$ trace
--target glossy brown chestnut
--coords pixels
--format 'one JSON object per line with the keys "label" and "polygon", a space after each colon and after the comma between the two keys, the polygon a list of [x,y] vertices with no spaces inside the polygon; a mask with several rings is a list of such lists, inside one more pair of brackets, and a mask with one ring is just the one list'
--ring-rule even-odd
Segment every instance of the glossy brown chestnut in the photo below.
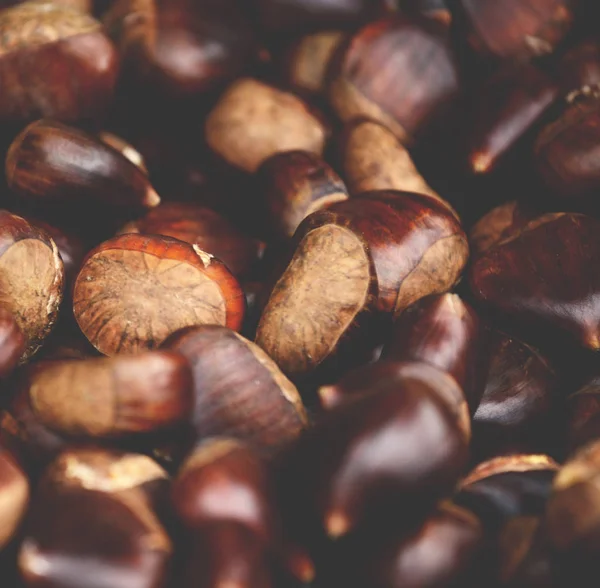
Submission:
{"label": "glossy brown chestnut", "polygon": [[462,31],[474,51],[484,56],[510,60],[527,60],[553,52],[571,28],[574,18],[572,0],[509,0],[499,3],[494,0],[459,0],[453,3],[460,17]]}
{"label": "glossy brown chestnut", "polygon": [[0,548],[4,548],[14,535],[28,508],[30,496],[30,482],[27,474],[13,453],[5,445],[0,445]]}
{"label": "glossy brown chestnut", "polygon": [[557,213],[544,215],[531,221],[520,231],[494,246],[474,261],[469,276],[471,289],[478,300],[503,317],[519,321],[522,330],[552,336],[548,343],[559,345],[567,340],[572,341],[587,349],[600,350],[600,334],[597,327],[600,322],[600,274],[596,269],[600,260],[600,222],[592,217],[578,214]]}
{"label": "glossy brown chestnut", "polygon": [[[448,42],[445,27],[430,19],[399,17],[369,24],[353,36],[342,58],[329,90],[330,101],[339,117],[346,122],[358,117],[370,118],[389,128],[403,144],[410,144],[416,136],[446,112],[460,92],[458,72],[454,56]],[[427,54],[427,61],[421,58]]]}
{"label": "glossy brown chestnut", "polygon": [[98,134],[98,138],[103,142],[118,151],[141,170],[148,175],[148,170],[143,156],[134,146],[124,139],[119,136],[107,131],[103,131]]}
{"label": "glossy brown chestnut", "polygon": [[150,211],[143,217],[127,224],[120,232],[125,233],[157,234],[175,238],[196,246],[224,262],[233,274],[239,278],[248,276],[256,264],[259,256],[259,242],[242,234],[227,218],[209,208],[192,203],[169,202],[160,205]]}
{"label": "glossy brown chestnut", "polygon": [[145,433],[172,427],[185,421],[193,409],[193,396],[192,375],[186,359],[178,354],[165,351],[153,351],[131,356],[45,362],[33,370],[27,382],[27,388],[32,409],[43,425],[65,436],[84,438],[118,438],[134,434]]}
{"label": "glossy brown chestnut", "polygon": [[73,294],[74,315],[81,329],[90,342],[101,352],[107,355],[122,353],[134,353],[140,350],[157,347],[169,334],[185,326],[207,324],[224,324],[237,331],[242,324],[245,304],[243,292],[237,281],[223,263],[196,246],[168,237],[152,235],[124,234],[104,242],[89,253],[75,282]]}
{"label": "glossy brown chestnut", "polygon": [[490,354],[490,366],[482,397],[473,419],[473,453],[478,460],[511,452],[547,452],[553,450],[558,443],[559,413],[559,378],[549,361],[535,349],[496,330],[492,335]]}
{"label": "glossy brown chestnut", "polygon": [[17,322],[16,317],[10,311],[3,307],[0,307],[0,378],[5,378],[12,373],[18,364],[25,351],[26,341],[25,337]]}
{"label": "glossy brown chestnut", "polygon": [[0,98],[0,122],[20,125],[41,117],[50,117],[64,121],[71,122],[99,118],[111,103],[118,72],[118,58],[116,50],[103,31],[100,23],[84,12],[53,2],[27,2],[4,10],[0,14],[0,83],[4,89]]}
{"label": "glossy brown chestnut", "polygon": [[387,361],[414,361],[428,363],[451,375],[463,390],[472,413],[476,410],[484,390],[489,364],[488,357],[488,342],[489,334],[474,309],[455,294],[446,293],[427,297],[411,306],[396,318],[390,342],[384,347],[382,358]]}
{"label": "glossy brown chestnut", "polygon": [[230,164],[247,172],[254,172],[265,159],[279,152],[293,150],[305,150],[321,156],[326,138],[326,131],[322,122],[313,115],[304,102],[292,94],[284,92],[257,80],[242,77],[228,88],[207,118],[205,127],[206,141],[213,151]]}
{"label": "glossy brown chestnut", "polygon": [[449,290],[458,279],[468,256],[467,241],[459,222],[447,207],[429,196],[391,191],[368,192],[359,198],[336,203],[307,217],[299,227],[294,238],[296,249],[291,262],[275,286],[258,325],[256,340],[287,374],[301,375],[309,373],[338,352],[362,321],[373,320],[372,310],[399,313],[424,296]]}
{"label": "glossy brown chestnut", "polygon": [[516,68],[508,67],[500,70],[480,87],[475,90],[473,98],[474,108],[469,114],[468,130],[467,165],[471,173],[480,174],[490,173],[498,164],[518,143],[547,112],[558,96],[559,92],[557,85],[540,69],[528,63]]}
{"label": "glossy brown chestnut", "polygon": [[25,361],[37,351],[54,326],[63,295],[64,279],[64,267],[55,243],[44,231],[30,224],[24,219],[5,211],[0,211],[0,305],[12,314],[25,339],[25,349],[20,360]]}
{"label": "glossy brown chestnut", "polygon": [[307,500],[313,501],[321,522],[330,537],[338,537],[346,534],[367,519],[383,515],[387,521],[391,519],[407,522],[424,514],[441,497],[452,488],[465,464],[470,434],[468,409],[462,392],[451,377],[426,364],[388,364],[377,365],[384,371],[373,375],[374,365],[361,368],[367,372],[363,377],[359,372],[350,377],[366,384],[362,391],[356,391],[356,398],[342,403],[326,413],[320,423],[300,439],[289,460],[299,479],[286,480],[297,493],[299,486],[307,493]]}
{"label": "glossy brown chestnut", "polygon": [[20,198],[37,206],[44,210],[57,208],[72,215],[73,208],[84,218],[100,208],[109,207],[116,210],[138,211],[158,205],[161,199],[152,187],[146,175],[135,165],[120,153],[95,137],[75,128],[48,120],[40,120],[28,126],[12,143],[6,159],[6,173],[9,186]]}
{"label": "glossy brown chestnut", "polygon": [[199,327],[192,327],[175,333],[164,342],[163,347],[180,353],[186,357],[192,366],[196,395],[193,421],[197,437],[220,436],[230,436],[244,440],[263,452],[271,452],[295,439],[307,424],[307,418],[302,401],[295,387],[281,372],[275,363],[256,345],[229,329],[212,324]]}
{"label": "glossy brown chestnut", "polygon": [[572,451],[596,439],[600,438],[600,378],[597,376],[593,376],[586,381],[581,387],[567,398],[568,415],[567,434],[568,447]]}
{"label": "glossy brown chestnut", "polygon": [[348,199],[348,190],[339,176],[325,161],[315,154],[305,151],[286,151],[274,155],[264,161],[257,171],[257,179],[260,190],[265,194],[267,208],[270,214],[271,225],[279,238],[287,239],[293,236],[297,228],[305,217],[321,208],[325,208],[334,203]]}

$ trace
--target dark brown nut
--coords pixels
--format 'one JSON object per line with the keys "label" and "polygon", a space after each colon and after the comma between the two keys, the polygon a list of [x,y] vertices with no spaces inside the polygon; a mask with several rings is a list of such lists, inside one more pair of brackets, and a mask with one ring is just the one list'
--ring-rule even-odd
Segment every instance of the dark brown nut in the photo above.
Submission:
{"label": "dark brown nut", "polygon": [[597,266],[600,253],[600,222],[592,217],[578,214],[557,213],[543,215],[530,222],[517,233],[500,242],[474,261],[469,276],[471,289],[477,299],[499,315],[507,319],[519,321],[521,329],[541,339],[542,335],[553,338],[548,343],[560,345],[565,339],[595,351],[600,348],[600,309],[595,303],[594,296],[600,285],[600,274],[593,269]]}
{"label": "dark brown nut", "polygon": [[275,363],[257,346],[236,333],[224,327],[206,325],[201,327],[192,327],[175,333],[165,341],[163,346],[184,355],[192,366],[196,395],[193,422],[197,437],[220,436],[229,436],[242,439],[261,451],[271,452],[295,439],[307,424],[307,416],[301,399],[295,387],[281,372]]}
{"label": "dark brown nut", "polygon": [[178,354],[162,351],[154,351],[131,356],[45,362],[32,372],[27,383],[31,407],[43,425],[65,436],[84,438],[119,438],[135,434],[146,433],[174,426],[185,421],[193,409],[193,388],[191,371],[186,359]]}
{"label": "dark brown nut", "polygon": [[[389,128],[403,144],[410,144],[416,136],[440,118],[454,102],[460,91],[458,71],[454,56],[448,43],[445,27],[432,20],[400,17],[369,24],[353,36],[344,54],[330,87],[329,95],[331,103],[339,117],[346,122],[359,117],[371,118]],[[423,54],[429,56],[425,62],[422,58]]]}
{"label": "dark brown nut", "polygon": [[206,324],[224,324],[235,330],[239,329],[243,320],[245,305],[243,290],[224,264],[198,247],[172,238],[154,235],[125,234],[106,241],[89,253],[75,282],[73,297],[75,319],[86,337],[102,354],[111,355],[119,353],[134,353],[143,349],[156,348],[171,333],[186,326]]}
{"label": "dark brown nut", "polygon": [[118,151],[137,167],[146,174],[148,174],[148,170],[143,156],[134,146],[119,136],[107,131],[103,131],[98,134],[99,139],[106,144]]}
{"label": "dark brown nut", "polygon": [[20,360],[25,361],[37,352],[56,322],[63,295],[64,281],[64,267],[55,243],[46,233],[30,224],[25,219],[0,209],[0,305],[12,314],[25,339],[25,349]]}
{"label": "dark brown nut", "polygon": [[235,523],[247,528],[254,536],[256,540],[268,545],[274,540],[274,516],[270,494],[268,476],[265,465],[251,448],[240,442],[229,438],[213,438],[203,442],[196,447],[181,467],[171,489],[172,504],[181,521],[192,530],[201,530],[209,525]]}
{"label": "dark brown nut", "polygon": [[490,367],[483,395],[473,419],[473,453],[478,460],[513,452],[547,452],[554,449],[557,444],[557,429],[559,425],[559,379],[549,361],[535,349],[500,332],[496,332],[492,335]]}
{"label": "dark brown nut", "polygon": [[273,230],[280,239],[290,239],[304,218],[313,212],[337,202],[348,200],[348,190],[339,176],[328,164],[317,155],[304,151],[286,151],[274,155],[263,162],[257,171],[257,181],[261,192],[265,194],[266,202]]}
{"label": "dark brown nut", "polygon": [[230,164],[247,172],[254,172],[265,159],[279,152],[293,150],[305,150],[318,155],[322,154],[326,139],[326,131],[321,121],[312,114],[305,103],[295,96],[250,78],[243,78],[232,84],[222,96],[207,118],[205,129],[207,143],[212,150]]}
{"label": "dark brown nut", "polygon": [[538,173],[549,189],[557,196],[571,200],[589,197],[594,201],[600,185],[600,102],[592,97],[576,101],[566,109],[558,119],[542,130],[535,144],[535,160]]}
{"label": "dark brown nut", "polygon": [[18,324],[15,316],[5,308],[0,307],[0,378],[5,378],[11,374],[18,364],[25,351],[26,340],[24,335]]}
{"label": "dark brown nut", "polygon": [[382,358],[387,361],[411,361],[428,363],[452,376],[463,390],[472,414],[476,410],[484,391],[489,365],[488,333],[474,309],[455,294],[446,293],[425,298],[410,307],[398,316],[394,325],[391,339],[384,348]]}
{"label": "dark brown nut", "polygon": [[600,438],[600,378],[597,376],[593,376],[586,381],[581,387],[567,398],[568,415],[567,428],[567,440],[569,449],[573,451],[594,440]]}
{"label": "dark brown nut", "polygon": [[99,118],[110,104],[118,75],[118,58],[116,50],[103,31],[100,23],[87,14],[54,2],[27,2],[0,12],[0,81],[4,89],[0,98],[0,123],[22,124],[41,117],[50,117],[64,121],[71,122]]}
{"label": "dark brown nut", "polygon": [[127,233],[157,234],[175,238],[196,246],[224,262],[233,274],[240,279],[249,275],[259,259],[259,242],[245,236],[226,218],[209,208],[192,203],[167,202],[151,210],[143,217],[127,224],[120,232]]}
{"label": "dark brown nut", "polygon": [[4,548],[13,537],[29,506],[30,492],[30,484],[29,477],[13,453],[5,445],[0,445],[0,548]]}
{"label": "dark brown nut", "polygon": [[473,93],[473,111],[469,112],[467,151],[467,164],[470,172],[476,174],[489,174],[547,112],[559,95],[558,87],[546,74],[533,65],[525,64],[517,68],[509,67],[502,69],[489,79]]}
{"label": "dark brown nut", "polygon": [[[390,364],[383,377],[361,378],[360,372],[353,377],[369,382],[362,393],[327,412],[321,422],[300,439],[289,460],[298,478],[290,477],[292,491],[298,492],[299,484],[315,507],[322,525],[331,537],[338,537],[346,534],[367,519],[371,521],[380,517],[406,522],[424,515],[439,499],[452,489],[466,462],[470,431],[468,409],[462,392],[451,377],[425,364]],[[373,365],[365,368],[372,375]]]}
{"label": "dark brown nut", "polygon": [[284,372],[300,376],[312,372],[327,359],[343,352],[341,346],[346,344],[361,322],[373,320],[372,310],[400,313],[411,304],[428,295],[449,290],[458,279],[468,256],[468,247],[465,235],[457,219],[446,206],[429,196],[391,191],[368,192],[361,197],[334,204],[307,217],[299,227],[294,238],[296,249],[291,262],[275,286],[258,325],[256,341],[276,362]]}
{"label": "dark brown nut", "polygon": [[453,4],[461,18],[454,19],[462,23],[462,31],[473,50],[484,56],[510,60],[527,60],[553,52],[571,28],[574,17],[572,8],[574,3],[570,0],[509,0],[499,3],[494,0],[459,0]]}
{"label": "dark brown nut", "polygon": [[138,211],[158,205],[161,199],[152,187],[146,175],[125,157],[95,137],[77,129],[50,120],[40,120],[28,126],[12,143],[6,159],[6,173],[9,186],[25,201],[33,204],[41,210],[61,211],[72,216],[77,215],[84,219],[99,209],[109,207],[115,210]]}

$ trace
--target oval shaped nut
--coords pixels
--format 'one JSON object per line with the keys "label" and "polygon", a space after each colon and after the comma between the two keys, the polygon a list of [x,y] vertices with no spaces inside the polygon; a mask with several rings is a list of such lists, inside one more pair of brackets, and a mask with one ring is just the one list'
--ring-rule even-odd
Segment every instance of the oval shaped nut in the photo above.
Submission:
{"label": "oval shaped nut", "polygon": [[287,93],[250,78],[243,78],[231,85],[208,116],[205,129],[207,142],[210,148],[228,163],[247,172],[254,172],[265,159],[279,152],[299,149],[321,155],[326,141],[326,131],[323,124],[310,112],[307,105],[293,94]]}
{"label": "oval shaped nut", "polygon": [[106,241],[89,253],[75,282],[73,296],[74,315],[81,329],[92,345],[105,354],[132,353],[157,347],[173,332],[187,326],[207,324],[222,324],[236,330],[241,327],[245,310],[244,294],[238,282],[223,263],[198,247],[172,238],[156,235],[124,234]]}

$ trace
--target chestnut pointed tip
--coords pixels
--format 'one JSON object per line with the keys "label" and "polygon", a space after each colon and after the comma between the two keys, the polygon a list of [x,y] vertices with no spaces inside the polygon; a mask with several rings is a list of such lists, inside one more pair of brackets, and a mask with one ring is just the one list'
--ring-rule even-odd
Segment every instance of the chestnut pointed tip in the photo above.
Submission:
{"label": "chestnut pointed tip", "polygon": [[334,511],[325,516],[325,530],[330,539],[339,539],[346,535],[350,531],[351,525],[349,519],[343,512]]}
{"label": "chestnut pointed tip", "polygon": [[157,206],[161,203],[161,199],[157,192],[152,188],[148,188],[145,199],[145,205],[149,208],[153,208]]}

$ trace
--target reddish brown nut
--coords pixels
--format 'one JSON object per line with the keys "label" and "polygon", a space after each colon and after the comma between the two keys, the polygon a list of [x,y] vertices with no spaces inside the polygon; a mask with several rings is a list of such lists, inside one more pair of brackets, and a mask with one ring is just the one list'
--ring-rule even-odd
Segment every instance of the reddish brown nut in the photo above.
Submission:
{"label": "reddish brown nut", "polygon": [[544,215],[533,220],[517,233],[502,241],[475,260],[470,271],[470,286],[477,299],[502,317],[519,321],[521,329],[541,338],[543,334],[553,338],[547,344],[561,344],[566,339],[590,350],[600,349],[600,307],[597,302],[597,292],[600,287],[600,274],[595,269],[600,261],[600,222],[594,218],[579,214],[557,213]]}
{"label": "reddish brown nut", "polygon": [[210,148],[228,163],[247,172],[254,172],[265,159],[279,152],[299,149],[322,155],[326,138],[326,132],[324,126],[309,110],[307,105],[295,96],[250,78],[243,78],[231,85],[208,116],[205,128],[206,140]]}
{"label": "reddish brown nut", "polygon": [[[346,122],[358,117],[370,118],[389,128],[404,145],[411,143],[417,134],[423,131],[444,113],[457,97],[460,90],[457,66],[447,39],[445,27],[430,19],[398,17],[369,24],[353,36],[344,54],[329,90],[330,100],[339,117]],[[422,58],[423,54],[429,56],[425,62]]]}
{"label": "reddish brown nut", "polygon": [[164,346],[185,356],[191,364],[194,376],[196,397],[193,421],[197,436],[202,437],[225,435],[242,439],[261,451],[270,452],[295,439],[307,425],[307,418],[302,401],[295,387],[281,372],[275,363],[257,346],[236,333],[224,327],[207,326],[188,328],[174,334],[165,341]]}
{"label": "reddish brown nut", "polygon": [[547,359],[534,348],[496,331],[492,336],[490,367],[483,395],[473,419],[473,452],[478,460],[513,452],[547,452],[553,450],[557,443],[559,396],[559,382],[557,374]]}
{"label": "reddish brown nut", "polygon": [[412,361],[428,363],[452,376],[463,390],[472,413],[476,410],[484,390],[489,365],[488,354],[488,333],[474,309],[455,294],[446,293],[427,297],[413,305],[398,316],[395,322],[391,339],[383,351],[382,358],[387,361]]}
{"label": "reddish brown nut", "polygon": [[175,238],[196,246],[223,261],[235,276],[241,278],[246,277],[255,266],[259,255],[259,242],[245,236],[226,218],[209,208],[192,203],[169,202],[152,209],[143,217],[127,224],[120,232],[127,233],[157,234]]}
{"label": "reddish brown nut", "polygon": [[567,428],[567,440],[569,449],[573,451],[594,440],[600,438],[600,377],[594,376],[585,381],[581,387],[567,398],[568,415]]}
{"label": "reddish brown nut", "polygon": [[143,349],[155,348],[171,333],[185,326],[207,324],[223,324],[235,330],[240,329],[244,314],[244,294],[237,281],[222,262],[197,247],[172,238],[153,235],[125,234],[106,241],[89,253],[75,282],[73,300],[75,317],[81,329],[91,343],[103,354],[134,353]]}
{"label": "reddish brown nut", "polygon": [[148,170],[143,156],[136,148],[127,141],[111,132],[103,131],[98,134],[99,139],[106,144],[118,151],[137,167],[146,174],[148,174]]}
{"label": "reddish brown nut", "polygon": [[317,155],[304,151],[286,151],[274,155],[264,161],[257,171],[257,179],[261,192],[265,194],[267,208],[270,214],[272,228],[279,238],[287,239],[293,236],[297,228],[305,217],[320,209],[348,198],[348,190],[339,176],[328,164]]}
{"label": "reddish brown nut", "polygon": [[171,500],[176,512],[181,520],[189,529],[201,531],[209,525],[235,523],[247,528],[254,536],[255,540],[268,545],[273,540],[274,524],[267,471],[265,465],[249,447],[238,441],[227,438],[213,438],[205,441],[198,445],[182,465],[171,487]]}
{"label": "reddish brown nut", "polygon": [[9,311],[6,308],[0,307],[0,378],[5,378],[11,374],[18,364],[25,351],[26,341],[25,337],[17,322],[16,317]]}
{"label": "reddish brown nut", "polygon": [[468,251],[466,238],[456,218],[446,206],[429,196],[391,191],[370,192],[359,198],[337,203],[306,218],[297,230],[295,237],[296,249],[292,260],[274,288],[260,320],[256,340],[286,373],[300,376],[311,372],[330,357],[343,352],[342,347],[361,322],[373,320],[372,310],[399,313],[424,296],[449,290],[457,280],[466,262]]}
{"label": "reddish brown nut", "polygon": [[0,211],[0,305],[12,314],[25,339],[25,349],[20,359],[24,361],[36,353],[54,326],[63,295],[64,279],[64,267],[54,241],[43,231],[31,225],[24,219],[5,211]]}
{"label": "reddish brown nut", "polygon": [[153,351],[132,356],[55,361],[46,362],[33,370],[27,382],[27,388],[32,409],[42,424],[63,435],[82,438],[116,438],[168,428],[184,422],[193,409],[193,396],[192,375],[186,359],[178,354],[162,351]]}
{"label": "reddish brown nut", "polygon": [[459,0],[453,4],[461,18],[454,19],[461,22],[464,34],[473,50],[482,55],[499,59],[520,60],[527,60],[553,52],[571,28],[574,17],[572,0],[506,0],[500,4],[494,0]]}
{"label": "reddish brown nut", "polygon": [[13,453],[6,447],[0,444],[0,548],[4,548],[14,535],[28,508],[30,496],[30,484],[29,477]]}
{"label": "reddish brown nut", "polygon": [[115,48],[102,30],[101,24],[89,15],[72,8],[52,2],[27,2],[0,12],[0,81],[4,89],[0,98],[0,122],[22,124],[41,117],[50,117],[60,120],[72,122],[100,117],[110,104],[118,74],[118,58]]}
{"label": "reddish brown nut", "polygon": [[95,137],[75,128],[48,120],[41,120],[29,125],[13,142],[6,158],[6,173],[9,186],[24,200],[33,204],[41,210],[61,211],[71,216],[77,214],[85,218],[108,206],[115,210],[138,211],[158,205],[161,199],[152,187],[146,175],[124,156]]}
{"label": "reddish brown nut", "polygon": [[547,112],[558,96],[558,88],[554,82],[538,68],[526,63],[517,68],[509,67],[500,70],[475,91],[473,97],[473,111],[469,112],[467,151],[467,165],[471,173],[482,174],[491,172],[499,163]]}

